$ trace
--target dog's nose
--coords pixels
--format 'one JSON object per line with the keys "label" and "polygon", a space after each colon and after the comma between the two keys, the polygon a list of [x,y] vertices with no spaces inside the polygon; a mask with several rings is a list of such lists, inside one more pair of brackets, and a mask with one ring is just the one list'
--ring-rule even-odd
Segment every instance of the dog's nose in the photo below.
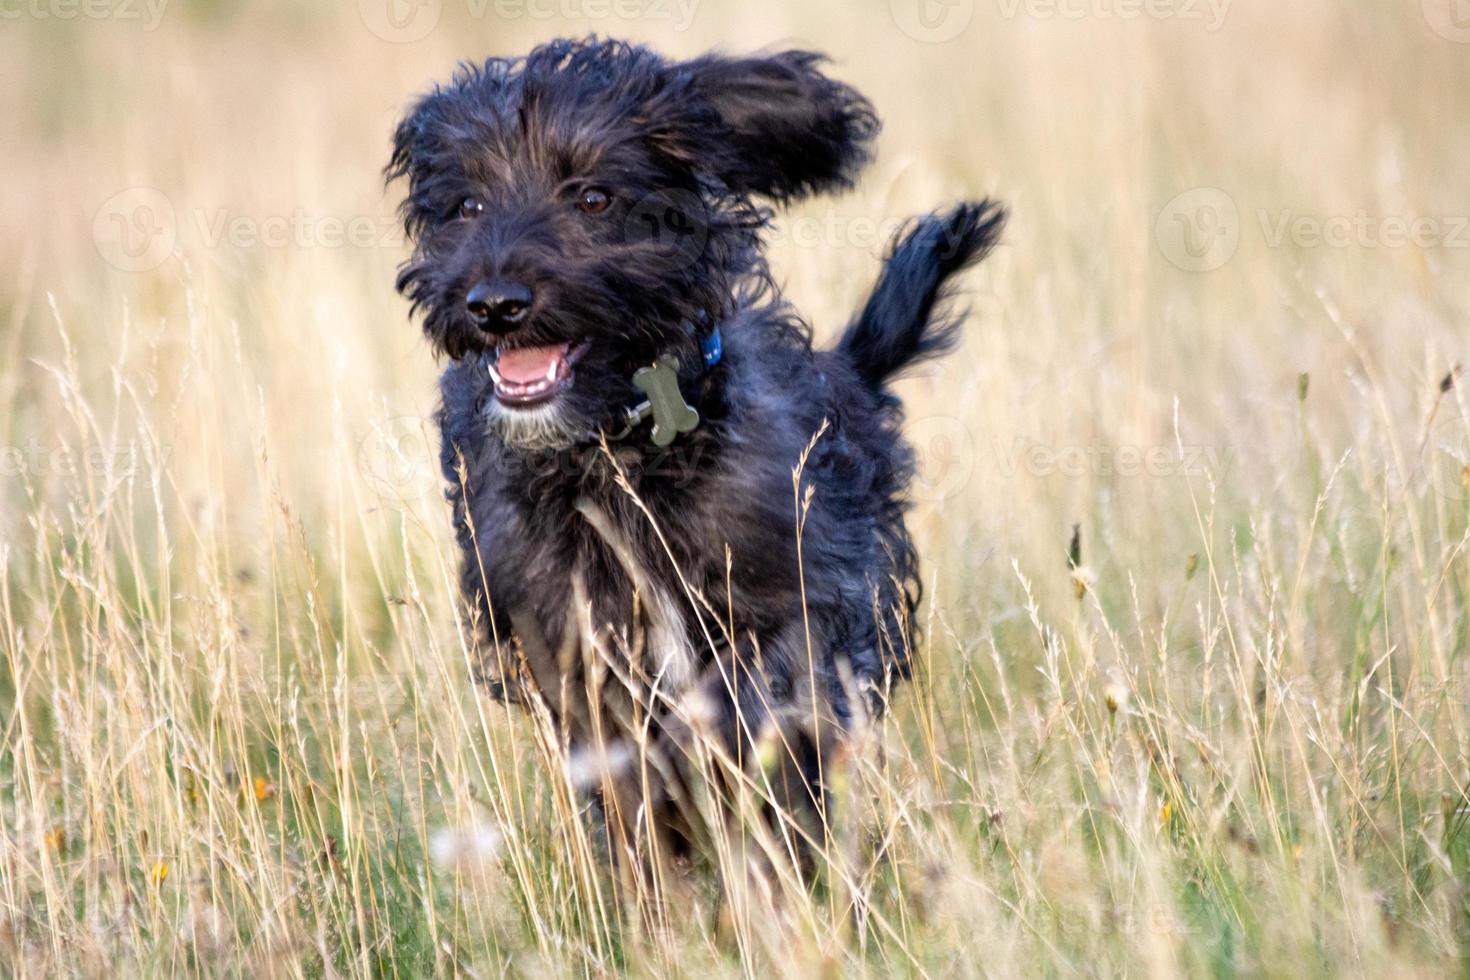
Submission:
{"label": "dog's nose", "polygon": [[466,309],[470,316],[482,330],[493,333],[507,333],[526,318],[533,300],[533,295],[529,287],[519,282],[500,279],[482,281],[473,286],[466,296]]}

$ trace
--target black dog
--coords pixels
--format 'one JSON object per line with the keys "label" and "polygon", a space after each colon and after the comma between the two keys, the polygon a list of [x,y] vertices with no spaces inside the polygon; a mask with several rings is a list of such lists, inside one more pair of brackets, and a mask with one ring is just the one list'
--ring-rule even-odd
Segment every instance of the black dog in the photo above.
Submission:
{"label": "black dog", "polygon": [[823,831],[827,789],[822,775],[845,731],[883,708],[891,683],[908,675],[919,589],[914,550],[902,518],[914,457],[899,434],[901,407],[885,385],[903,367],[951,346],[960,317],[936,313],[950,276],[983,256],[998,239],[1005,212],[985,201],[914,221],[895,244],[868,302],[832,350],[813,351],[808,326],[777,295],[759,247],[771,204],[848,186],[866,160],[879,123],[864,97],[821,73],[822,58],[809,52],[671,62],[640,46],[593,39],[550,43],[524,57],[469,66],[417,102],[396,131],[389,178],[408,178],[404,220],[417,250],[398,278],[435,347],[452,358],[442,378],[442,460],[463,558],[463,589],[492,690],[542,710],[563,750],[602,759],[600,797],[619,846],[647,854],[691,840],[691,775],[702,750],[725,766],[717,793],[755,786],[771,812],[806,814],[783,824],[801,837]]}

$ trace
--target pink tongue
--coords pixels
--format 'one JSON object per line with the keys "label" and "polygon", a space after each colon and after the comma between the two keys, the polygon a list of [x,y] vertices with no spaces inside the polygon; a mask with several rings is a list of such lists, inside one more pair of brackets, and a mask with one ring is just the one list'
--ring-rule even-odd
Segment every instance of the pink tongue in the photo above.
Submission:
{"label": "pink tongue", "polygon": [[568,344],[502,350],[496,366],[498,374],[505,380],[518,384],[526,384],[546,379],[548,372],[566,355]]}

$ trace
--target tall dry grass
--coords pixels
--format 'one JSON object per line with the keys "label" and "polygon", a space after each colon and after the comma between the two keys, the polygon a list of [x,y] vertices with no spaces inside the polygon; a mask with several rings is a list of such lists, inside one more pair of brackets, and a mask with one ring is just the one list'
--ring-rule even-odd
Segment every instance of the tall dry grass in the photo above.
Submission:
{"label": "tall dry grass", "polygon": [[[151,24],[146,6],[6,6],[0,36],[0,691],[0,961],[6,974],[513,975],[1433,975],[1463,971],[1470,945],[1467,725],[1467,398],[1454,369],[1466,356],[1470,54],[1450,2],[1230,4],[1065,4],[996,0],[930,7],[932,34],[905,3],[696,3],[688,24],[576,3],[490,8],[449,0],[422,39],[387,41],[375,6],[171,2]],[[549,756],[534,722],[476,695],[455,621],[451,545],[431,459],[434,364],[390,285],[403,250],[379,176],[388,130],[408,95],[467,59],[592,29],[650,41],[671,54],[794,43],[826,49],[887,120],[878,160],[857,192],[785,214],[771,237],[776,271],[823,337],[842,322],[875,272],[885,222],[962,195],[997,194],[1014,206],[1008,245],[968,283],[975,314],[962,351],[903,387],[924,464],[913,520],[926,559],[924,671],[842,773],[839,831],[816,882],[750,892],[724,852],[696,876],[690,899],[651,917],[620,904],[578,808],[578,771]],[[943,18],[970,10],[967,27],[942,44]]]}

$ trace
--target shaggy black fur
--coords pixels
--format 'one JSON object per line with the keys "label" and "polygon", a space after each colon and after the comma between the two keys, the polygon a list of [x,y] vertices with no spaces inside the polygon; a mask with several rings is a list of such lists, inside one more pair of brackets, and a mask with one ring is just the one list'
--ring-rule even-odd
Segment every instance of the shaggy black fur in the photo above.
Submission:
{"label": "shaggy black fur", "polygon": [[[936,314],[950,276],[983,256],[999,238],[1005,212],[983,200],[914,221],[894,245],[869,300],[833,350],[812,350],[809,329],[772,286],[758,239],[774,204],[849,185],[867,158],[879,124],[863,96],[821,73],[823,58],[807,52],[669,62],[644,47],[595,39],[549,43],[524,57],[462,67],[451,82],[418,100],[396,131],[389,175],[409,183],[403,214],[417,251],[397,279],[435,346],[452,358],[442,377],[442,463],[464,560],[462,585],[495,691],[546,707],[569,751],[595,749],[615,770],[620,746],[639,741],[656,756],[651,800],[640,777],[603,789],[631,812],[644,803],[650,824],[619,831],[688,836],[680,813],[691,726],[712,733],[738,767],[769,731],[779,732],[788,784],[782,801],[823,805],[821,765],[845,730],[882,707],[892,682],[909,674],[919,587],[914,550],[902,518],[914,457],[900,435],[900,405],[884,385],[903,367],[951,346],[960,317]],[[498,398],[488,370],[503,350],[589,342],[569,387],[541,406],[515,407]],[[623,434],[623,411],[641,399],[630,378],[662,354],[678,358],[682,391],[703,421],[664,451],[652,446],[646,422]],[[487,322],[466,309],[472,289],[511,283],[527,308]],[[699,342],[717,326],[724,358],[706,371]],[[798,493],[792,473],[810,443]]]}

